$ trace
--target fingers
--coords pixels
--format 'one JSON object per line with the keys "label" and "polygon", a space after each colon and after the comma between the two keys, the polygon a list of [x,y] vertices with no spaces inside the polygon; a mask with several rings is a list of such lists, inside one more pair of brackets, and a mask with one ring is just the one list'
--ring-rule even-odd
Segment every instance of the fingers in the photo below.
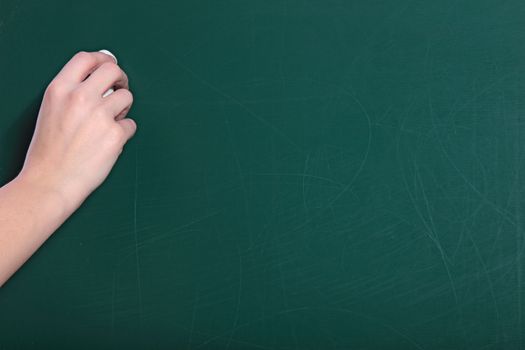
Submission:
{"label": "fingers", "polygon": [[123,119],[127,114],[133,102],[133,96],[131,92],[124,88],[122,88],[117,90],[113,93],[102,100],[102,108],[110,115],[117,120]]}
{"label": "fingers", "polygon": [[102,96],[109,88],[117,88],[115,89],[123,88],[127,89],[129,87],[128,82],[128,77],[120,67],[113,62],[104,62],[81,84],[83,89],[84,88],[92,92],[98,96]]}
{"label": "fingers", "polygon": [[121,127],[124,131],[125,141],[129,140],[135,133],[137,128],[136,124],[133,119],[127,118],[123,118],[125,119],[119,120],[117,122]]}
{"label": "fingers", "polygon": [[[101,97],[100,102],[105,115],[111,115],[122,130],[124,135],[125,141],[129,140],[135,133],[137,128],[136,123],[131,119],[125,118],[133,102],[133,96],[129,89],[128,77],[120,67],[116,64],[116,60],[113,56],[103,52],[87,52],[81,51],[71,58],[59,73],[55,79],[58,81],[76,84],[84,91],[92,93]],[[104,98],[102,96],[107,90],[112,88],[116,89],[113,93]]]}
{"label": "fingers", "polygon": [[111,56],[102,52],[88,52],[80,51],[71,58],[57,75],[56,79],[74,83],[80,83],[94,71],[98,67],[104,63],[109,62],[115,62]]}

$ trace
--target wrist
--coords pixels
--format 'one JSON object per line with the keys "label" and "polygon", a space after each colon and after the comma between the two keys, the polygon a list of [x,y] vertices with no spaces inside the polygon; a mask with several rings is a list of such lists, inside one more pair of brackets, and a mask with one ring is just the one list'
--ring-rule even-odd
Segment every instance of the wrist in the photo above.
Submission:
{"label": "wrist", "polygon": [[72,214],[83,201],[78,199],[63,186],[61,186],[58,182],[43,175],[28,171],[24,169],[12,182],[14,186],[16,186],[33,198],[35,198],[43,208],[52,210],[54,214],[64,218],[64,220]]}

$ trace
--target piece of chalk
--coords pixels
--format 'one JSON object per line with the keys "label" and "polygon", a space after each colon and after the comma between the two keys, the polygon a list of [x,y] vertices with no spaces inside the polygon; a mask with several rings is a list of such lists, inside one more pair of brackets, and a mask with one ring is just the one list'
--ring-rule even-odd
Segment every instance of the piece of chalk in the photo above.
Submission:
{"label": "piece of chalk", "polygon": [[[115,63],[118,63],[118,61],[115,55],[112,54],[109,50],[103,49],[98,51],[100,52],[110,56],[114,59]],[[102,96],[103,98],[109,95],[114,92],[114,90],[113,88],[109,88]]]}
{"label": "piece of chalk", "polygon": [[110,56],[114,59],[115,63],[118,63],[118,61],[115,55],[110,52],[109,50],[103,49],[98,51],[100,52]]}
{"label": "piece of chalk", "polygon": [[109,95],[114,92],[114,89],[112,88],[108,89],[102,96],[104,98],[108,96]]}

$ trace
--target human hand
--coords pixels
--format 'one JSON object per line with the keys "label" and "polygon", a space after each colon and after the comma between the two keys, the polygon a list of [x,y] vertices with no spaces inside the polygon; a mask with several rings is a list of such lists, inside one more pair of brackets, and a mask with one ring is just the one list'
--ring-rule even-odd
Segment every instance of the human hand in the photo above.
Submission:
{"label": "human hand", "polygon": [[[71,213],[83,202],[85,198],[105,180],[121,152],[125,144],[135,134],[136,126],[134,121],[126,117],[133,101],[133,94],[129,91],[128,78],[112,57],[102,52],[79,52],[66,64],[46,89],[40,109],[35,131],[20,176],[23,180],[43,189],[58,193],[63,199],[66,212]],[[106,97],[102,95],[110,88],[115,88],[114,92]]]}

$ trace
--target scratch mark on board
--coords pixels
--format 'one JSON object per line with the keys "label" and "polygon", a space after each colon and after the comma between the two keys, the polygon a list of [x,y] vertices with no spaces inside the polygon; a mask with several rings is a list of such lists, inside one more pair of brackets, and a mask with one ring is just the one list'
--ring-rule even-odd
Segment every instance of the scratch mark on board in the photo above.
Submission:
{"label": "scratch mark on board", "polygon": [[238,282],[237,299],[235,309],[235,313],[234,320],[231,331],[230,336],[227,343],[226,349],[229,349],[230,346],[234,335],[238,325],[239,316],[239,312],[241,300],[242,286],[242,276],[243,272],[242,267],[242,258],[239,247],[237,246],[236,245],[238,255],[239,263],[239,272],[238,270],[239,275]]}
{"label": "scratch mark on board", "polygon": [[180,67],[190,74],[196,79],[214,91],[218,94],[234,103],[240,107],[252,117],[270,129],[284,140],[285,140],[295,148],[299,153],[304,153],[302,148],[294,141],[287,135],[282,131],[253,111],[249,108],[242,102],[236,98],[228,94],[221,89],[216,86],[203,78],[187,66],[175,58],[171,57],[172,61]]}

